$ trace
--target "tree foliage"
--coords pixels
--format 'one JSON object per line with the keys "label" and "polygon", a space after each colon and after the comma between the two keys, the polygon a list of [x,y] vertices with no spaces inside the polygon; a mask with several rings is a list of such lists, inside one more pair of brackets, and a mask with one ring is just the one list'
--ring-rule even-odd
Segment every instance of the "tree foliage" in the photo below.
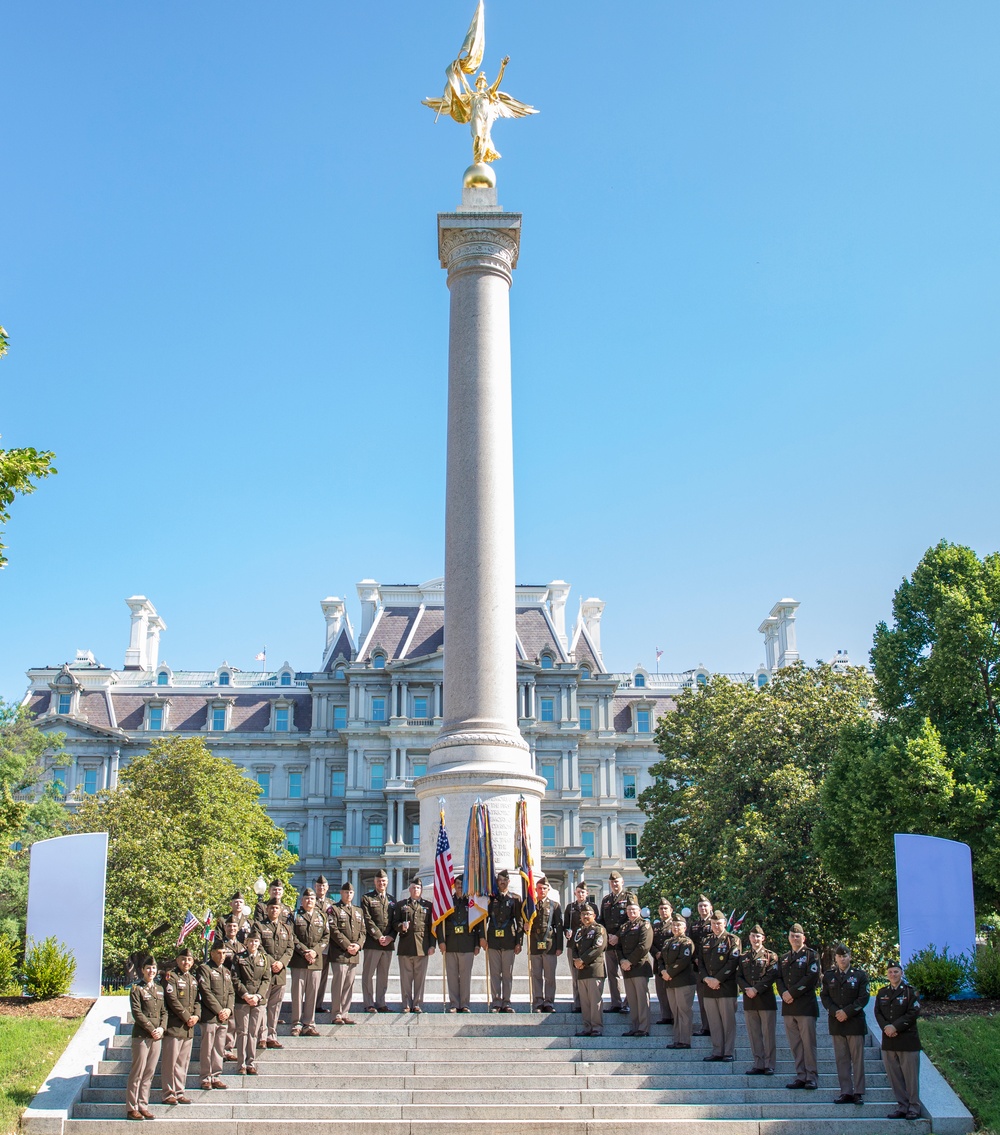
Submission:
{"label": "tree foliage", "polygon": [[768,685],[760,689],[719,676],[679,697],[676,711],[659,719],[655,740],[663,759],[651,769],[655,784],[640,795],[640,805],[648,817],[639,846],[639,865],[651,877],[643,892],[648,900],[661,893],[690,898],[705,889],[719,906],[749,912],[748,923],[760,921],[773,942],[780,942],[792,921],[799,921],[813,939],[826,941],[847,931],[851,914],[815,851],[812,835],[820,814],[819,787],[835,755],[842,728],[870,720],[873,691],[870,678],[861,667],[838,672],[823,663],[812,669],[800,663],[778,671]]}
{"label": "tree foliage", "polygon": [[119,773],[119,787],[87,797],[73,821],[74,831],[105,831],[109,833],[105,926],[105,966],[122,967],[129,955],[148,946],[149,933],[161,923],[169,923],[171,947],[188,908],[200,919],[207,910],[228,911],[228,897],[237,887],[247,893],[258,875],[286,880],[295,858],[280,846],[283,835],[257,801],[261,787],[230,760],[213,755],[199,738],[159,739]]}

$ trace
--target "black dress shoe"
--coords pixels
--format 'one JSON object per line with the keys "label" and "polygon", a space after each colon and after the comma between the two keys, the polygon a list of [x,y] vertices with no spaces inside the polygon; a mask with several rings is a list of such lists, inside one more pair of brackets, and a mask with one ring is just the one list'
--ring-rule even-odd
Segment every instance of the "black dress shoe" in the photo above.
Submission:
{"label": "black dress shoe", "polygon": [[753,1067],[745,1070],[745,1075],[764,1075],[767,1070],[759,1068]]}
{"label": "black dress shoe", "polygon": [[863,1105],[865,1101],[863,1095],[857,1095],[857,1094],[853,1096],[853,1103],[856,1105]]}
{"label": "black dress shoe", "polygon": [[772,1076],[775,1074],[775,1070],[772,1068],[767,1068],[763,1070],[763,1074],[767,1076]]}
{"label": "black dress shoe", "polygon": [[612,1006],[607,1009],[603,1010],[605,1014],[619,1014],[625,1011],[623,1009],[621,1006]]}
{"label": "black dress shoe", "polygon": [[893,1119],[905,1119],[907,1114],[905,1109],[897,1108],[896,1110],[889,1113],[886,1118]]}
{"label": "black dress shoe", "polygon": [[691,1045],[683,1043],[677,1043],[670,1046],[675,1049],[683,1049],[687,1050],[691,1049]]}
{"label": "black dress shoe", "polygon": [[650,1034],[647,1032],[641,1031],[637,1031],[632,1034],[636,1037],[649,1037]]}
{"label": "black dress shoe", "polygon": [[633,1030],[629,1030],[620,1035],[624,1037],[632,1037],[638,1034]]}
{"label": "black dress shoe", "polygon": [[833,1103],[838,1105],[843,1104],[853,1104],[854,1100],[854,1096],[851,1094],[842,1094],[834,1099]]}
{"label": "black dress shoe", "polygon": [[807,1090],[818,1090],[818,1082],[814,1080],[810,1080],[804,1083],[804,1088]]}
{"label": "black dress shoe", "polygon": [[460,1007],[457,1011],[459,1013],[466,1014],[471,1012],[471,1009],[468,1007]]}
{"label": "black dress shoe", "polygon": [[805,1081],[797,1079],[786,1084],[786,1088],[795,1090],[802,1089],[806,1087]]}
{"label": "black dress shoe", "polygon": [[710,1055],[703,1058],[703,1062],[720,1062],[726,1059],[722,1056]]}
{"label": "black dress shoe", "polygon": [[[908,1120],[917,1120],[921,1118],[921,1113],[916,1111],[907,1112],[904,1118]],[[148,1114],[145,1118],[149,1118]]]}
{"label": "black dress shoe", "polygon": [[725,1062],[733,1062],[735,1059],[734,1055],[724,1055],[719,1058],[720,1061]]}
{"label": "black dress shoe", "polygon": [[570,1011],[574,1014],[582,1014],[582,1008],[578,1007],[575,1007]]}
{"label": "black dress shoe", "polygon": [[593,1035],[592,1030],[582,1030],[578,1031],[574,1034],[578,1037],[589,1037]]}
{"label": "black dress shoe", "polygon": [[691,1034],[694,1036],[707,1037],[711,1036],[711,1031],[708,1029],[703,1029],[699,1031],[695,1031]]}
{"label": "black dress shoe", "polygon": [[661,1018],[655,1023],[663,1025],[671,1025],[674,1023],[672,1018]]}

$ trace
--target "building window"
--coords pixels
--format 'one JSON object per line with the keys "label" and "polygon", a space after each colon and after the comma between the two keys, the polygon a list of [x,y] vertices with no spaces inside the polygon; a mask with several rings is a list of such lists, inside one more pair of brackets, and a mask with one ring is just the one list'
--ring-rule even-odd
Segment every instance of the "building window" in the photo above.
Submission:
{"label": "building window", "polygon": [[345,671],[342,666],[338,666],[334,672],[334,678],[342,680],[345,678]]}
{"label": "building window", "polygon": [[62,715],[68,715],[71,713],[72,699],[72,694],[60,693],[58,696],[58,707],[57,712]]}
{"label": "building window", "polygon": [[543,764],[540,768],[540,775],[545,779],[547,791],[556,791],[556,764]]}
{"label": "building window", "polygon": [[592,730],[592,708],[587,706],[581,706],[579,709],[579,726],[581,730],[589,731]]}
{"label": "building window", "polygon": [[580,776],[581,798],[594,798],[594,774],[590,771],[581,771]]}
{"label": "building window", "polygon": [[260,796],[261,799],[269,799],[270,795],[271,775],[269,771],[260,771],[257,775],[257,782],[261,789]]}
{"label": "building window", "polygon": [[632,773],[623,773],[623,795],[625,799],[636,799],[636,776]]}
{"label": "building window", "polygon": [[347,726],[347,706],[337,705],[333,707],[333,728],[336,730],[344,730]]}
{"label": "building window", "polygon": [[425,696],[415,696],[413,699],[413,717],[417,719],[428,719],[428,698]]}
{"label": "building window", "polygon": [[53,771],[52,782],[54,790],[58,796],[63,796],[66,794],[66,786],[61,774],[57,771]]}
{"label": "building window", "polygon": [[274,716],[274,730],[278,732],[288,732],[290,723],[290,708],[286,706],[276,706]]}
{"label": "building window", "polygon": [[211,712],[212,714],[212,731],[220,732],[226,730],[226,711],[225,707],[214,707]]}
{"label": "building window", "polygon": [[581,833],[582,844],[587,858],[591,859],[596,857],[595,843],[596,835],[593,830],[583,830]]}
{"label": "building window", "polygon": [[411,763],[411,774],[413,778],[421,777],[426,775],[427,766],[425,761],[415,761]]}
{"label": "building window", "polygon": [[418,821],[414,821],[410,827],[410,838],[408,842],[412,845],[419,845],[420,839],[420,826]]}
{"label": "building window", "polygon": [[163,721],[164,709],[160,706],[150,706],[148,712],[148,729],[151,731],[161,731],[163,727]]}
{"label": "building window", "polygon": [[541,656],[541,668],[547,670],[553,669],[554,664],[554,660],[552,655],[548,653],[543,653]]}
{"label": "building window", "polygon": [[580,680],[582,681],[590,679],[591,675],[590,669],[587,665],[583,665],[580,669]]}
{"label": "building window", "polygon": [[329,856],[332,858],[340,858],[342,853],[344,833],[342,829],[331,829],[329,835]]}
{"label": "building window", "polygon": [[554,722],[554,698],[540,698],[540,720],[543,722]]}
{"label": "building window", "polygon": [[545,849],[551,849],[556,847],[556,835],[557,829],[555,824],[544,824],[542,827],[542,847]]}
{"label": "building window", "polygon": [[706,686],[708,681],[707,675],[703,674],[698,674],[696,680],[698,686]]}
{"label": "building window", "polygon": [[84,770],[83,787],[84,794],[91,795],[95,794],[99,789],[98,779],[100,771],[96,768],[87,768]]}
{"label": "building window", "polygon": [[167,686],[169,683],[169,677],[168,673],[164,671],[160,671],[157,676],[157,686]]}
{"label": "building window", "polygon": [[386,720],[385,716],[386,706],[385,697],[373,697],[371,700],[371,720],[374,722],[381,722]]}
{"label": "building window", "polygon": [[281,673],[279,681],[281,686],[292,686],[292,675],[287,670]]}
{"label": "building window", "polygon": [[336,798],[343,798],[346,794],[346,770],[336,769],[331,772],[331,795]]}
{"label": "building window", "polygon": [[370,788],[374,791],[380,791],[384,790],[385,784],[384,772],[385,768],[384,764],[380,763],[374,763],[370,765]]}
{"label": "building window", "polygon": [[218,685],[223,686],[230,686],[230,673],[223,671],[218,675]]}
{"label": "building window", "polygon": [[641,674],[634,674],[634,686],[637,688],[644,688],[646,685],[646,680],[645,675]]}
{"label": "building window", "polygon": [[385,656],[381,654],[375,654],[372,659],[372,665],[374,669],[384,669],[386,662]]}
{"label": "building window", "polygon": [[288,797],[291,799],[301,799],[302,795],[302,772],[292,772],[289,774],[288,791]]}
{"label": "building window", "polygon": [[636,717],[637,723],[637,731],[640,733],[651,733],[651,711],[648,709],[638,709]]}
{"label": "building window", "polygon": [[626,860],[637,860],[638,838],[638,834],[634,832],[625,832],[625,856]]}
{"label": "building window", "polygon": [[369,848],[377,848],[381,849],[384,845],[384,824],[380,821],[372,821],[369,825],[368,829],[369,841]]}
{"label": "building window", "polygon": [[288,831],[286,834],[285,844],[288,851],[292,854],[298,857],[300,853],[300,833],[297,831]]}
{"label": "building window", "polygon": [[768,683],[768,679],[766,675],[762,674],[757,677],[757,684],[758,688],[764,688]]}

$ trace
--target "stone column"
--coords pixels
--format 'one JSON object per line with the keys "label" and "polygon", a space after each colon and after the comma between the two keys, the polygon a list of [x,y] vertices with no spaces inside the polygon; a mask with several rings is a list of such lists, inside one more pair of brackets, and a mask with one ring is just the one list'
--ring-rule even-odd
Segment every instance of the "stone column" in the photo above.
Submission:
{"label": "stone column", "polygon": [[489,807],[497,868],[512,868],[514,803],[522,793],[529,802],[530,831],[536,864],[540,861],[539,806],[545,782],[532,773],[529,750],[518,729],[515,630],[514,518],[509,311],[509,291],[519,249],[521,214],[503,212],[496,202],[496,189],[466,188],[458,211],[438,216],[440,265],[447,270],[450,304],[445,561],[444,690],[443,725],[429,756],[427,773],[415,786],[421,809],[421,874],[431,875],[438,823],[439,797],[443,797],[456,865],[463,859],[468,811],[478,795]]}

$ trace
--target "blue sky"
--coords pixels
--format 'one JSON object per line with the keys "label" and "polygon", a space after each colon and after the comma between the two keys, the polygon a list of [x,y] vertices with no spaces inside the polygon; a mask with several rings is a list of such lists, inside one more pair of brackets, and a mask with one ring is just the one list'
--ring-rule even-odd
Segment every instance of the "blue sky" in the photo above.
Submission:
{"label": "blue sky", "polygon": [[[504,88],[542,113],[496,127],[500,203],[524,214],[521,258],[512,293],[518,580],[560,579],[607,601],[603,637],[607,665],[624,670],[664,649],[661,668],[751,669],[763,656],[757,625],[780,596],[799,598],[799,645],[808,660],[845,648],[860,661],[899,581],[942,536],[986,552],[1000,548],[995,497],[997,410],[999,8],[995,3],[833,2],[553,4],[487,0],[487,69],[511,54]],[[455,207],[470,146],[465,128],[433,117],[419,99],[438,94],[475,4],[39,2],[9,6],[4,16],[1,318],[12,344],[0,367],[2,443],[55,449],[60,473],[15,507],[6,537],[12,562],[0,578],[0,695],[20,697],[27,666],[60,663],[81,646],[120,666],[128,637],[127,595],[147,594],[168,623],[161,656],[176,668],[252,667],[256,651],[305,669],[318,665],[324,635],[319,600],[346,591],[357,622],[356,581],[419,582],[442,572],[447,289],[435,255],[435,212]]]}

